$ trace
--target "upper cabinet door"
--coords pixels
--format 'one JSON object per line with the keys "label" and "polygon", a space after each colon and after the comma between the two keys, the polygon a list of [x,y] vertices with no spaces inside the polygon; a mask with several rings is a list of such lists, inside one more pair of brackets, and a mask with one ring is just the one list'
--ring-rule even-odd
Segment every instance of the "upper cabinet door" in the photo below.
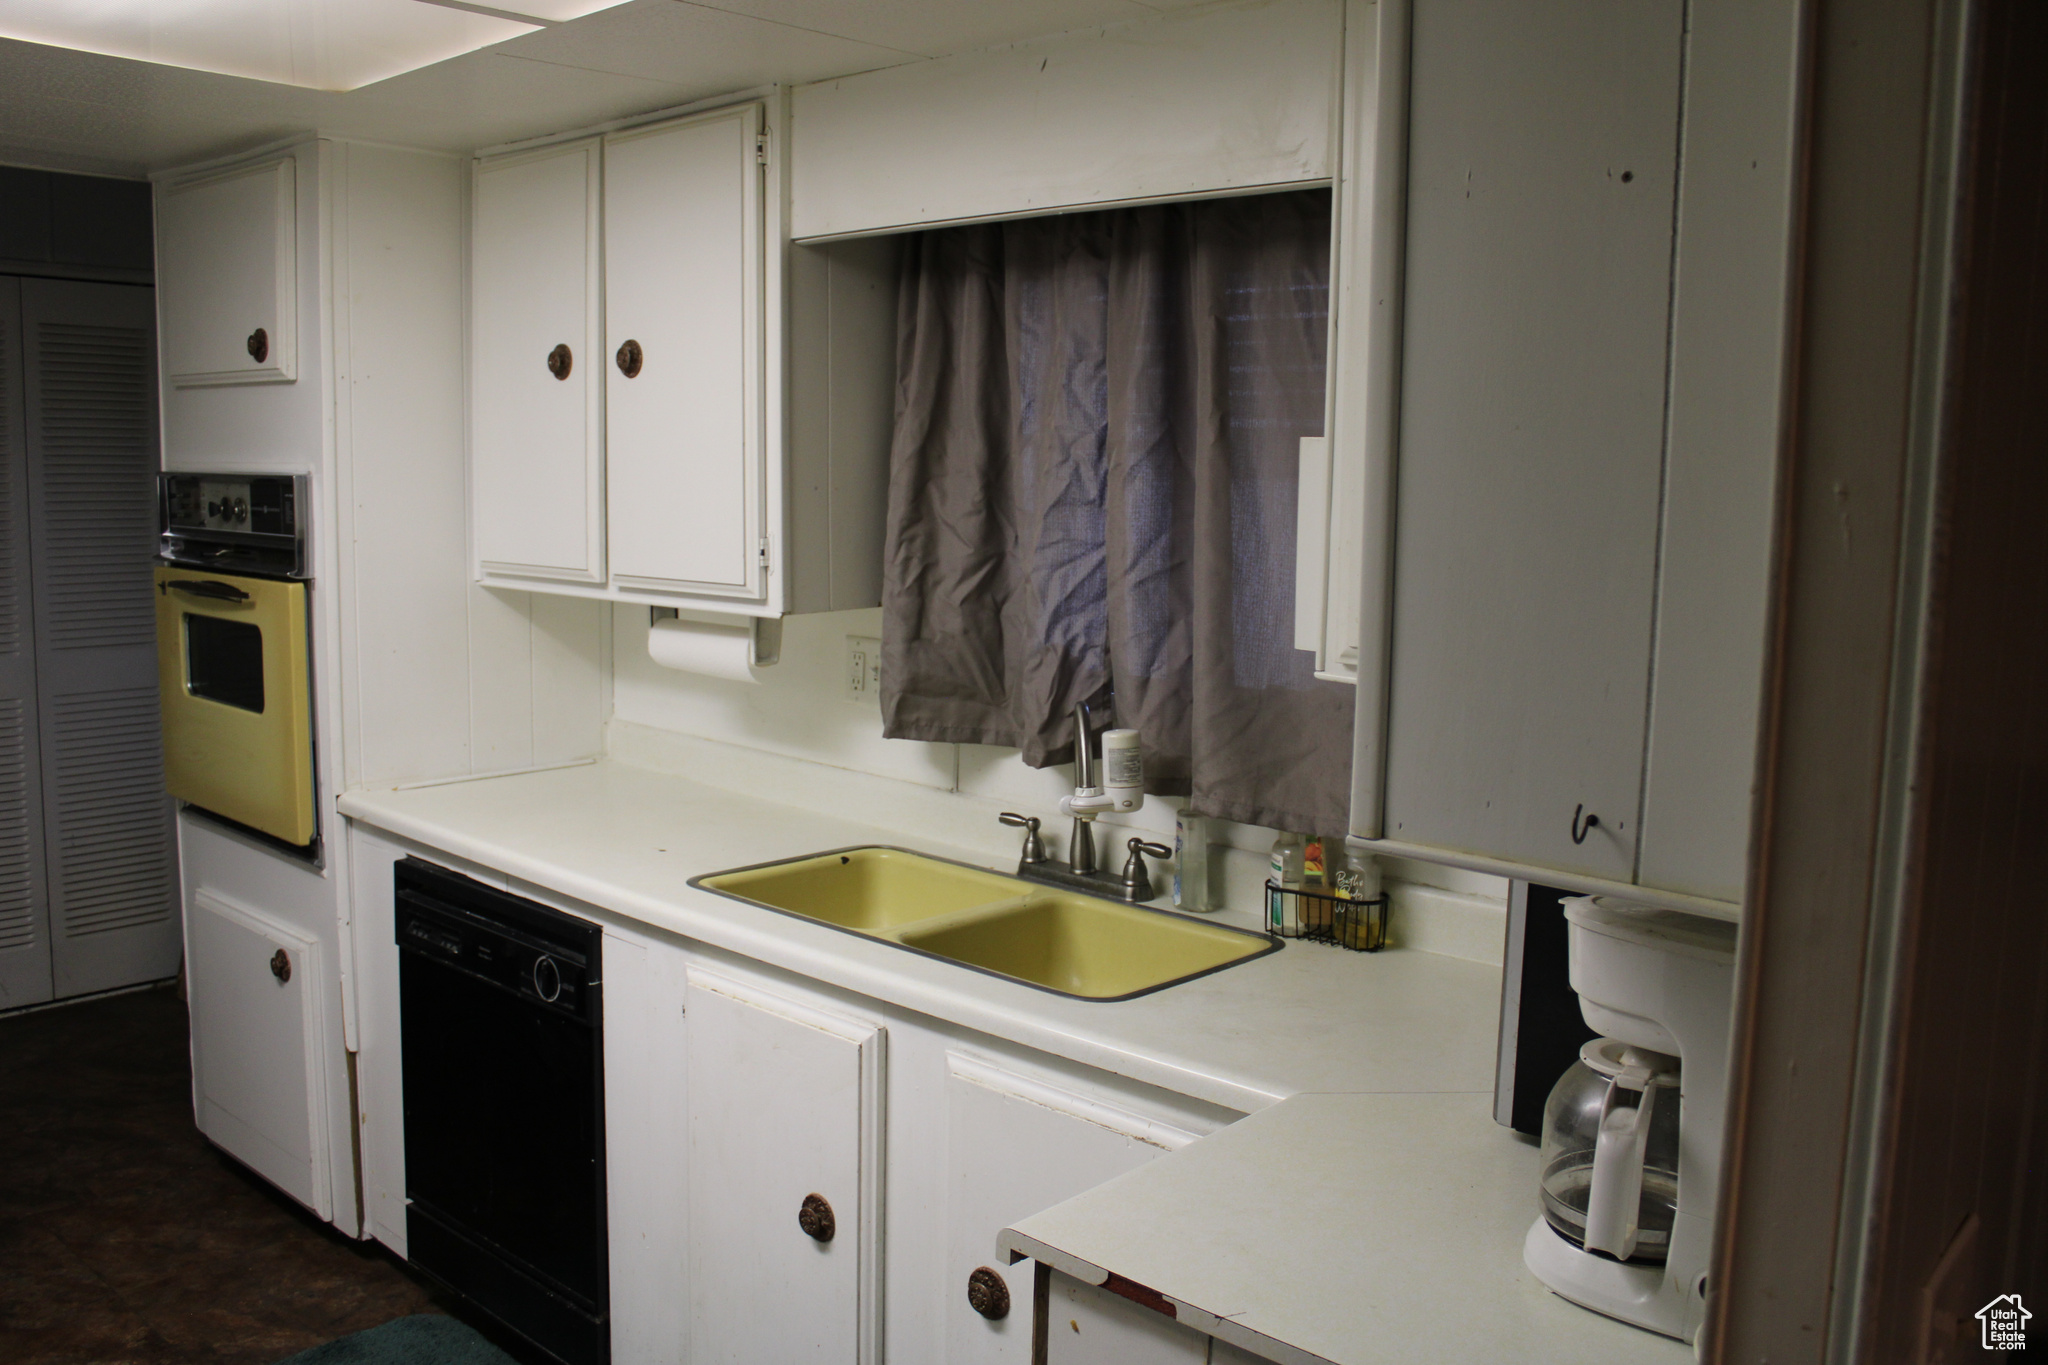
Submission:
{"label": "upper cabinet door", "polygon": [[596,138],[478,163],[475,177],[472,232],[472,460],[476,552],[482,574],[593,583],[604,582],[602,375],[599,268],[600,145]]}
{"label": "upper cabinet door", "polygon": [[605,139],[606,399],[611,579],[619,587],[752,599],[763,597],[762,238],[761,106],[754,104],[688,120],[613,134]]}
{"label": "upper cabinet door", "polygon": [[1414,9],[1408,154],[1405,309],[1384,838],[1620,882],[1634,880],[1656,590],[1684,9],[1677,0],[1528,7],[1444,0]]}
{"label": "upper cabinet door", "polygon": [[163,369],[172,385],[187,386],[289,381],[296,378],[296,162],[287,157],[164,188],[157,203],[158,285]]}

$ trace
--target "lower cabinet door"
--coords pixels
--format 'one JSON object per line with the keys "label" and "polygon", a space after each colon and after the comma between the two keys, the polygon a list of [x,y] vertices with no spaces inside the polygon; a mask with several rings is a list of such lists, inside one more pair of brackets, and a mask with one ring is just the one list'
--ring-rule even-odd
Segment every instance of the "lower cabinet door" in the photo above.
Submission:
{"label": "lower cabinet door", "polygon": [[876,1024],[838,1014],[739,978],[691,968],[685,995],[688,1064],[690,1355],[695,1365],[763,1365],[764,1361],[874,1365],[879,1361],[884,1029]]}
{"label": "lower cabinet door", "polygon": [[1209,1365],[1211,1339],[1151,1309],[1097,1287],[1043,1268],[1038,1273],[1047,1280],[1044,1353],[1037,1358],[1047,1365]]}
{"label": "lower cabinet door", "polygon": [[1032,1262],[1005,1265],[995,1246],[1000,1230],[1191,1142],[1199,1135],[965,1054],[947,1054],[946,1280],[943,1285],[946,1365],[1030,1364],[1032,1360]]}
{"label": "lower cabinet door", "polygon": [[325,1218],[331,1217],[331,1194],[327,1177],[325,1090],[319,1079],[321,948],[319,941],[261,911],[201,886],[190,897],[187,914],[187,968],[196,1120],[207,1138]]}

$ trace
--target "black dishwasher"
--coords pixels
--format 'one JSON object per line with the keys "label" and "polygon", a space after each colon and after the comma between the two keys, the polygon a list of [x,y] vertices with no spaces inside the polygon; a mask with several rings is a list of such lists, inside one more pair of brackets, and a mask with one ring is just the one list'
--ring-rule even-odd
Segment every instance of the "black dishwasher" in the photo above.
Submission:
{"label": "black dishwasher", "polygon": [[399,952],[408,1253],[412,1265],[566,1365],[602,1365],[610,1359],[605,1205],[600,927],[414,858],[395,864],[395,935]]}

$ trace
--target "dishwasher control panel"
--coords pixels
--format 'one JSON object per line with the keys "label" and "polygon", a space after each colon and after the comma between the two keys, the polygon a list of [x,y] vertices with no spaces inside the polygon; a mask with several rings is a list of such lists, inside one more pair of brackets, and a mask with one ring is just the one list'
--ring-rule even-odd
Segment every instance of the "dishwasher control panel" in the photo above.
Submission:
{"label": "dishwasher control panel", "polygon": [[598,927],[429,864],[409,860],[397,866],[395,929],[397,945],[550,1009],[581,1017],[591,1012],[592,963]]}

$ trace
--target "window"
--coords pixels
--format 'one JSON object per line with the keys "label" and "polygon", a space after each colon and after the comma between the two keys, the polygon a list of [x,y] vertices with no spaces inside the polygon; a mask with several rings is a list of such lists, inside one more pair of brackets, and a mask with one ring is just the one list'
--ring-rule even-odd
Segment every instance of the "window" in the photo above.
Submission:
{"label": "window", "polygon": [[1187,796],[1201,813],[1294,830],[1340,829],[1347,823],[1353,690],[1313,677],[1313,655],[1293,649],[1295,504],[1300,438],[1323,432],[1328,314],[1329,192],[1315,190],[944,229],[918,235],[907,250],[899,311],[897,402],[885,557],[883,707],[887,735],[1016,746],[1033,767],[1070,761],[1074,702],[1141,731],[1151,792]]}

